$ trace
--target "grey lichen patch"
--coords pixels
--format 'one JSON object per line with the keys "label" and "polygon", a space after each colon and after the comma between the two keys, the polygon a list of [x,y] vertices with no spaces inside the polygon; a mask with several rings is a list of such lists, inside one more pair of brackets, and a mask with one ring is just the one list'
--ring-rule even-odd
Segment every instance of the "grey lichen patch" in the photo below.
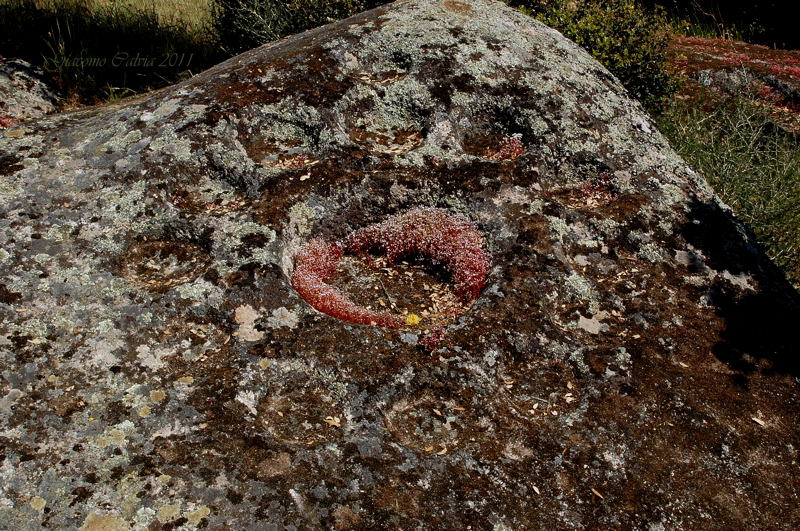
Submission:
{"label": "grey lichen patch", "polygon": [[571,295],[579,300],[589,302],[597,299],[597,293],[592,283],[586,278],[574,272],[564,278],[564,284]]}
{"label": "grey lichen patch", "polygon": [[725,270],[719,275],[724,279],[741,290],[753,292],[756,291],[755,280],[752,276],[744,273],[734,274],[727,270]]}
{"label": "grey lichen patch", "polygon": [[267,320],[267,325],[273,328],[287,327],[291,329],[297,327],[299,320],[297,312],[290,310],[284,307],[281,307],[274,310],[271,315]]}
{"label": "grey lichen patch", "polygon": [[133,130],[117,137],[113,137],[103,145],[107,150],[114,151],[124,151],[126,148],[142,139],[142,132],[139,130]]}
{"label": "grey lichen patch", "polygon": [[[225,263],[218,266],[220,272],[229,272],[247,263],[275,263],[277,258],[272,244],[276,242],[276,232],[269,227],[248,221],[235,221],[222,219],[214,235],[214,247],[212,252],[225,260]],[[253,240],[252,244],[247,242]]]}
{"label": "grey lichen patch", "polygon": [[636,255],[642,258],[651,262],[659,262],[664,260],[664,252],[661,247],[654,243],[647,243],[642,245]]}
{"label": "grey lichen patch", "polygon": [[297,237],[303,238],[307,237],[311,230],[311,226],[316,217],[316,212],[314,208],[307,203],[303,202],[293,205],[289,210],[289,221],[287,233]]}
{"label": "grey lichen patch", "polygon": [[139,116],[139,120],[146,123],[153,122],[157,123],[162,121],[174,114],[180,109],[182,108],[184,102],[182,98],[171,98],[161,103],[151,112],[144,112]]}
{"label": "grey lichen patch", "polygon": [[4,397],[0,398],[0,412],[5,413],[10,412],[12,407],[25,393],[18,389],[10,389]]}
{"label": "grey lichen patch", "polygon": [[224,293],[221,288],[203,279],[197,279],[192,282],[179,285],[172,289],[183,299],[190,301],[196,306],[219,307],[224,299]]}
{"label": "grey lichen patch", "polygon": [[166,133],[153,139],[149,144],[149,149],[156,154],[165,154],[174,157],[176,162],[186,162],[191,160],[193,156],[191,141],[187,137],[178,136],[174,131],[167,131]]}
{"label": "grey lichen patch", "polygon": [[122,332],[115,328],[101,333],[93,333],[86,341],[86,348],[80,350],[84,353],[84,359],[90,366],[105,369],[112,367],[120,362],[120,350],[126,346]]}
{"label": "grey lichen patch", "polygon": [[248,341],[250,342],[259,341],[264,338],[265,333],[255,328],[256,321],[262,317],[261,313],[249,305],[244,305],[237,308],[234,315],[234,319],[238,326],[236,333],[237,337],[243,341]]}
{"label": "grey lichen patch", "polygon": [[592,334],[598,334],[606,331],[609,329],[608,325],[602,323],[600,319],[604,317],[596,315],[589,318],[580,315],[577,324],[578,327]]}

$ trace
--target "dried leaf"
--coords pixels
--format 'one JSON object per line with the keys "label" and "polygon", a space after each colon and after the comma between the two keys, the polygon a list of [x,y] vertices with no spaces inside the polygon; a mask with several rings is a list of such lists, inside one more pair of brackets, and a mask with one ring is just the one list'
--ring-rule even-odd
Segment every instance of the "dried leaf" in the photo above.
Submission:
{"label": "dried leaf", "polygon": [[756,417],[752,417],[752,420],[759,425],[763,427],[764,426],[767,424],[762,420]]}
{"label": "dried leaf", "polygon": [[601,499],[604,499],[604,497],[600,492],[593,488],[591,488],[591,491],[597,496]]}
{"label": "dried leaf", "polygon": [[341,421],[339,417],[333,417],[329,416],[324,419],[325,424],[326,423],[332,427],[341,427]]}

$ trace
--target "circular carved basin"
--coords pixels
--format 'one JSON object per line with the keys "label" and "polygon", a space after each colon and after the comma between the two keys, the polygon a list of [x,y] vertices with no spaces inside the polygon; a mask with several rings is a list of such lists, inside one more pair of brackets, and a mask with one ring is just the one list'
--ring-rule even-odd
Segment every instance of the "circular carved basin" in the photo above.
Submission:
{"label": "circular carved basin", "polygon": [[384,221],[362,228],[335,242],[327,242],[319,238],[308,241],[296,255],[292,283],[295,290],[315,309],[347,322],[399,329],[404,328],[427,330],[436,329],[454,320],[468,311],[484,286],[491,265],[483,236],[474,225],[463,217],[438,208],[413,208],[390,217]]}

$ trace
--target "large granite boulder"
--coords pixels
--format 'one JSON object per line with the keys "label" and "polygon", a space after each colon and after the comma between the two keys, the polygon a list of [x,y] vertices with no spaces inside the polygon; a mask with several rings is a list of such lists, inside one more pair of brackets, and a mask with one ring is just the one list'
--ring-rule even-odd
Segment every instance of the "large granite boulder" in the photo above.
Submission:
{"label": "large granite boulder", "polygon": [[[673,151],[644,112],[605,69],[562,35],[495,1],[414,0],[400,2],[244,53],[177,85],[140,97],[8,128],[0,145],[0,527],[6,529],[70,528],[355,529],[790,528],[799,525],[798,297],[708,186]],[[393,320],[359,325],[316,311],[296,291],[295,258],[311,248],[338,255],[312,289],[332,286],[330,295],[371,311],[393,312]],[[467,242],[477,260],[470,278],[461,268],[470,252],[447,262],[453,237]],[[390,225],[400,219],[403,231],[422,231],[393,255]],[[368,234],[371,243],[355,248],[353,237]]]}

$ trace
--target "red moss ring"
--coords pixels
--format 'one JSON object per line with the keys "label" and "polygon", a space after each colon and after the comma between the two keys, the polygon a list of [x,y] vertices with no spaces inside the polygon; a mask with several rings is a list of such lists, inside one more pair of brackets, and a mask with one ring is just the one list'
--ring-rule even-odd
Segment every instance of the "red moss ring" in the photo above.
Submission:
{"label": "red moss ring", "polygon": [[403,318],[388,311],[375,311],[356,304],[344,293],[328,283],[335,273],[344,254],[383,253],[391,263],[400,258],[423,258],[442,267],[449,273],[455,293],[463,303],[469,303],[476,299],[484,285],[490,268],[490,259],[484,248],[484,237],[471,222],[462,217],[437,208],[414,208],[390,217],[384,221],[355,231],[333,244],[317,238],[306,243],[294,257],[295,266],[291,279],[293,288],[314,308],[331,316],[351,323],[373,325],[390,328],[402,328],[406,322]]}

